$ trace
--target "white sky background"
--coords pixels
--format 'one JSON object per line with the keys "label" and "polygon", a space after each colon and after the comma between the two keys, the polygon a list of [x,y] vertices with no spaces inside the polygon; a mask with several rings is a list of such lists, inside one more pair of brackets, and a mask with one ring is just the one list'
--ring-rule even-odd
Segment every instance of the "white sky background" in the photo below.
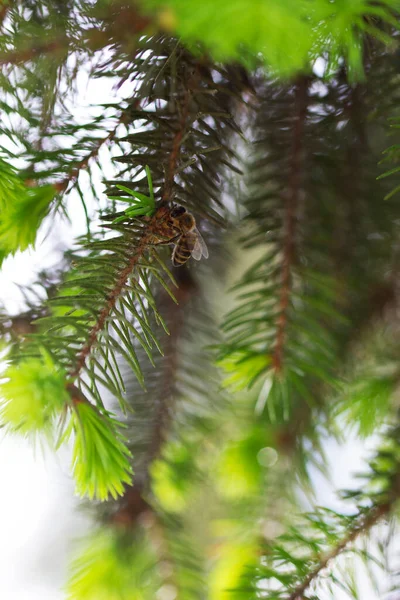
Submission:
{"label": "white sky background", "polygon": [[[33,452],[31,444],[19,437],[5,436],[0,430],[0,600],[61,600],[65,598],[62,588],[66,580],[68,560],[74,546],[74,542],[88,527],[89,521],[79,509],[79,501],[74,495],[74,484],[69,470],[70,454],[68,449],[62,448],[56,455],[39,447]],[[16,284],[27,285],[34,282],[39,271],[57,264],[63,252],[72,245],[74,238],[86,232],[86,222],[80,199],[72,192],[69,198],[69,213],[74,215],[72,226],[60,218],[45,224],[40,232],[35,250],[29,250],[6,260],[0,271],[0,299],[10,313],[16,314],[24,309],[23,298]],[[95,107],[99,100],[103,103],[116,101],[109,81],[90,79],[83,72],[78,80],[79,108],[73,106],[74,113],[82,116],[83,121],[88,121],[93,113],[92,102]],[[113,170],[104,153],[106,177],[111,177]],[[97,190],[103,190],[100,177]]]}
{"label": "white sky background", "polygon": [[[64,600],[65,596],[61,590],[66,578],[66,569],[74,540],[88,528],[88,519],[78,510],[79,502],[74,496],[74,487],[69,470],[69,453],[66,448],[55,455],[50,451],[43,453],[39,447],[34,454],[31,445],[20,438],[0,435],[0,598],[6,600]],[[85,232],[85,220],[80,200],[72,193],[69,202],[73,209],[74,219],[72,227],[61,221],[52,226],[50,235],[45,226],[35,251],[28,251],[6,261],[0,273],[0,299],[13,314],[24,309],[22,297],[15,284],[28,284],[34,281],[37,271],[57,263],[56,248],[60,253],[70,245],[75,236]],[[333,442],[327,443],[327,453],[331,460],[331,472],[335,488],[351,487],[354,482],[352,474],[364,469],[365,445],[351,440],[341,449]],[[106,90],[104,80],[88,81],[83,74],[79,88],[82,117],[86,120],[91,103],[111,101],[115,99],[110,89]],[[319,504],[329,503],[333,508],[343,508],[336,501],[332,486],[326,483],[320,475],[315,474],[314,478]],[[377,596],[365,579],[361,584],[363,600],[376,600]]]}

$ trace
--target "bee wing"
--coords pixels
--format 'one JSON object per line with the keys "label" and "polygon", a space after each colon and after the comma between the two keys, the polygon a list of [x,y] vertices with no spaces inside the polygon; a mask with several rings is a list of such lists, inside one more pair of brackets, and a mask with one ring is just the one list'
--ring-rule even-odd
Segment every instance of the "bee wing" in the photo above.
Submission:
{"label": "bee wing", "polygon": [[193,231],[193,233],[196,237],[196,241],[192,252],[192,256],[195,260],[199,260],[203,257],[202,256],[207,259],[209,255],[207,246],[199,231],[198,231],[196,227]]}

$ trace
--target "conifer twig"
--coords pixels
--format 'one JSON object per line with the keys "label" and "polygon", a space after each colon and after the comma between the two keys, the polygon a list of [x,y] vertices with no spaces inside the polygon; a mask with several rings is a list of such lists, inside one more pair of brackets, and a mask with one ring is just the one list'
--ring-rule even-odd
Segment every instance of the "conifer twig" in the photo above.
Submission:
{"label": "conifer twig", "polygon": [[[121,508],[113,515],[112,522],[118,525],[133,526],[142,512],[151,508],[147,503],[143,495],[146,491],[150,474],[150,466],[159,454],[165,439],[165,430],[168,419],[168,400],[172,393],[173,384],[178,366],[177,361],[177,340],[181,328],[183,315],[183,307],[196,288],[192,278],[180,286],[175,294],[177,302],[170,306],[168,315],[169,335],[165,352],[166,360],[165,374],[163,380],[163,396],[159,400],[154,421],[154,426],[144,466],[144,473],[140,483],[126,488]],[[178,128],[173,138],[162,198],[162,203],[169,203],[172,199],[175,173],[178,167],[181,143],[186,131],[192,93],[190,89],[194,76],[189,81],[180,110],[181,116]]]}
{"label": "conifer twig", "polygon": [[177,304],[169,302],[169,313],[168,317],[169,329],[170,334],[168,338],[165,350],[165,368],[162,387],[163,391],[163,400],[160,401],[155,419],[155,424],[149,449],[147,462],[148,466],[156,459],[160,452],[165,436],[165,430],[168,420],[168,408],[167,399],[172,397],[174,390],[174,383],[176,379],[178,367],[178,341],[183,323],[185,306],[189,299],[196,294],[197,288],[195,281],[188,272],[182,271],[186,276],[184,281],[181,281],[178,290],[175,294]]}
{"label": "conifer twig", "polygon": [[[178,336],[182,322],[182,308],[181,303],[187,301],[188,293],[190,296],[194,285],[193,279],[190,279],[190,285],[185,284],[179,287],[177,301],[178,306],[174,305],[170,310],[170,334],[166,351],[167,361],[165,386],[164,401],[160,401],[155,421],[155,425],[149,450],[148,461],[146,462],[150,465],[159,453],[164,437],[164,432],[167,414],[167,404],[166,400],[170,394],[168,392],[172,386],[171,382],[174,378],[177,368],[177,345],[176,340]],[[178,166],[181,142],[186,131],[192,93],[191,86],[195,79],[196,73],[189,81],[184,97],[181,108],[181,117],[178,129],[174,135],[167,174],[162,198],[163,202],[171,202],[175,175]]]}
{"label": "conifer twig", "polygon": [[[97,339],[99,333],[103,328],[108,317],[111,313],[124,287],[129,276],[147,248],[152,236],[152,231],[157,228],[157,223],[158,215],[156,213],[147,224],[146,231],[143,236],[133,255],[130,259],[127,266],[123,269],[114,288],[109,295],[105,306],[99,315],[97,322],[92,329],[88,340],[78,355],[76,366],[70,373],[70,378],[76,378],[79,374],[85,363],[87,357],[90,353]],[[181,109],[182,115],[180,120],[179,127],[174,136],[172,146],[162,199],[164,203],[171,200],[174,178],[178,163],[180,146],[186,127],[186,122],[188,117],[191,94],[189,86],[189,82]],[[97,148],[97,152],[101,145],[115,136],[119,122],[115,128],[103,139]],[[90,157],[87,157],[83,162],[86,164]],[[91,152],[91,158],[95,153],[95,149]]]}
{"label": "conifer twig", "polygon": [[4,53],[0,55],[0,66],[11,64],[16,65],[28,62],[37,57],[44,54],[49,54],[60,51],[65,51],[69,48],[70,40],[64,37],[59,38],[42,44],[38,44],[21,50],[16,50],[12,52]]}
{"label": "conifer twig", "polygon": [[302,138],[307,109],[307,80],[304,76],[297,83],[295,89],[295,107],[292,152],[285,210],[285,224],[283,256],[282,278],[279,305],[279,315],[277,321],[277,328],[276,341],[273,356],[273,364],[275,371],[279,373],[283,366],[283,355],[290,299],[291,283],[291,270],[295,256],[295,234],[298,204],[301,185],[302,159],[303,148],[302,143]]}
{"label": "conifer twig", "polygon": [[75,367],[70,371],[69,376],[72,380],[78,378],[81,371],[98,338],[99,334],[103,329],[107,320],[115,306],[117,301],[123,290],[129,277],[148,246],[151,236],[151,229],[155,226],[157,219],[157,214],[150,221],[147,226],[146,232],[142,237],[134,253],[128,262],[127,266],[122,270],[116,283],[109,295],[106,303],[99,315],[96,323],[91,330],[87,341],[78,354]]}
{"label": "conifer twig", "polygon": [[[39,36],[35,41],[35,43],[28,47],[20,50],[16,50],[0,54],[0,66],[8,65],[16,65],[30,61],[41,55],[51,54],[57,52],[66,52],[71,48],[88,49],[98,50],[110,44],[110,39],[117,33],[125,33],[130,39],[132,35],[144,32],[149,26],[153,24],[152,20],[147,16],[140,14],[136,7],[132,5],[126,8],[118,14],[112,14],[112,3],[110,3],[109,24],[104,30],[97,27],[90,29],[83,29],[81,37],[72,38],[60,35],[57,31],[55,38],[45,43],[41,42]],[[7,13],[11,6],[8,4],[0,8],[0,24],[2,23]]]}
{"label": "conifer twig", "polygon": [[100,150],[104,145],[113,141],[121,124],[126,124],[129,118],[126,112],[123,111],[116,124],[113,129],[110,130],[105,137],[99,138],[94,145],[91,151],[72,168],[65,178],[54,184],[54,187],[58,193],[63,193],[71,182],[75,183],[81,171],[88,168],[90,160],[98,156]]}
{"label": "conifer twig", "polygon": [[393,495],[393,498],[389,502],[373,506],[367,513],[361,516],[359,521],[329,553],[321,557],[317,565],[308,575],[301,584],[294,588],[285,600],[303,600],[304,594],[310,586],[318,577],[323,569],[325,569],[330,561],[337,558],[343,551],[361,535],[368,532],[380,519],[389,514],[389,513],[397,496]]}

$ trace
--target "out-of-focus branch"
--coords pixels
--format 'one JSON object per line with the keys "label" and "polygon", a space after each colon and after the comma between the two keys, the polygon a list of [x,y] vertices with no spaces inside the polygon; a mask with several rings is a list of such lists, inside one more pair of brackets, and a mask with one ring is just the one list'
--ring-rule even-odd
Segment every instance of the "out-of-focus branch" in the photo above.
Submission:
{"label": "out-of-focus branch", "polygon": [[66,38],[57,39],[44,44],[37,44],[22,50],[18,50],[11,52],[0,54],[0,66],[3,66],[7,64],[12,64],[17,65],[23,63],[28,62],[41,55],[67,51],[70,45],[70,40]]}
{"label": "out-of-focus branch", "polygon": [[[61,36],[57,33],[54,38],[44,43],[38,37],[33,39],[31,45],[26,48],[0,53],[0,66],[8,65],[16,65],[33,60],[39,56],[72,51],[79,49],[93,51],[99,50],[118,40],[129,40],[132,44],[132,36],[145,32],[149,27],[154,26],[150,18],[141,14],[135,6],[131,5],[127,6],[114,0],[107,5],[107,11],[99,16],[99,26],[83,30],[81,36],[76,38]],[[0,8],[0,23],[2,23],[11,5],[6,5]]]}
{"label": "out-of-focus branch", "polygon": [[159,387],[161,392],[155,404],[155,413],[152,419],[153,423],[150,435],[150,441],[140,471],[137,475],[135,483],[131,486],[127,487],[119,509],[113,515],[111,520],[113,524],[129,527],[134,526],[142,513],[153,510],[146,500],[146,496],[149,490],[151,464],[159,457],[167,435],[173,413],[173,403],[176,390],[175,388],[179,366],[179,359],[178,348],[186,318],[185,311],[187,303],[197,295],[198,289],[194,280],[187,268],[181,268],[176,277],[179,287],[175,293],[176,303],[164,291],[159,301],[165,308],[164,313],[169,332],[164,349],[161,381]]}
{"label": "out-of-focus branch", "polygon": [[[190,273],[184,268],[177,272],[178,289],[175,293],[176,304],[168,297],[164,297],[164,303],[167,307],[166,314],[166,320],[169,330],[169,334],[164,351],[165,355],[163,368],[164,372],[162,388],[163,392],[158,401],[151,438],[145,459],[141,481],[135,485],[127,488],[120,510],[113,517],[113,523],[133,525],[140,514],[150,508],[143,496],[147,491],[149,480],[149,470],[152,463],[159,455],[165,439],[170,417],[170,403],[173,398],[178,364],[178,345],[184,321],[185,304],[196,294],[197,287]],[[175,174],[179,163],[181,143],[189,124],[190,110],[190,104],[193,86],[197,77],[197,72],[189,80],[180,108],[180,116],[179,124],[173,138],[162,196],[163,204],[172,201]]]}
{"label": "out-of-focus branch", "polygon": [[302,600],[305,598],[304,594],[313,582],[320,576],[321,572],[328,566],[329,562],[337,558],[343,551],[347,549],[349,545],[356,541],[359,536],[370,531],[373,526],[384,517],[388,515],[393,505],[395,498],[393,498],[393,502],[390,502],[373,507],[364,515],[360,519],[357,525],[352,529],[348,533],[329,553],[322,557],[313,571],[305,578],[303,582],[299,585],[287,596],[287,600]]}
{"label": "out-of-focus branch", "polygon": [[306,78],[301,78],[295,87],[295,107],[292,150],[292,154],[285,210],[285,223],[282,276],[276,339],[273,355],[273,363],[275,371],[279,373],[282,369],[284,348],[291,288],[291,271],[295,257],[295,233],[297,217],[297,209],[301,185],[303,140],[302,139],[304,124],[307,112],[307,89],[308,83]]}
{"label": "out-of-focus branch", "polygon": [[108,132],[106,136],[98,139],[89,153],[74,166],[65,178],[54,184],[54,187],[58,193],[62,193],[66,191],[70,183],[74,183],[76,182],[81,171],[88,168],[90,160],[97,157],[101,148],[105,145],[113,141],[121,124],[126,124],[129,120],[127,113],[123,112],[117,122],[114,128]]}

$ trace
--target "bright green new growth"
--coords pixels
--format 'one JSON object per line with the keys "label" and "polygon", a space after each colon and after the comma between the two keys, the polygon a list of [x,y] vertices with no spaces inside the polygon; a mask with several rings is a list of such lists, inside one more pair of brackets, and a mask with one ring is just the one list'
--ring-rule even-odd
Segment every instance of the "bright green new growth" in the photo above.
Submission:
{"label": "bright green new growth", "polygon": [[[71,419],[66,431],[61,438],[60,443],[65,442],[74,430],[73,470],[76,483],[76,491],[81,496],[87,495],[90,499],[106,500],[110,495],[115,498],[124,493],[124,484],[131,484],[132,469],[129,460],[131,454],[124,444],[125,440],[118,430],[119,422],[107,414],[100,414],[97,409],[88,403],[74,400],[71,409]],[[30,358],[8,367],[3,376],[0,385],[0,422],[8,431],[28,436],[42,433],[51,438],[56,426],[56,421],[71,402],[70,396],[65,387],[65,373],[56,366],[48,354],[43,353],[43,358]]]}
{"label": "bright green new growth", "polygon": [[34,245],[39,227],[47,214],[51,203],[55,195],[55,188],[51,185],[47,185],[30,188],[24,185],[14,169],[4,161],[0,159],[0,259],[19,250],[26,250],[30,245]]}
{"label": "bright green new growth", "polygon": [[341,57],[345,56],[351,71],[357,76],[362,75],[362,33],[368,33],[389,44],[391,39],[376,27],[377,19],[393,24],[394,18],[390,11],[398,9],[399,0],[384,0],[378,4],[367,0],[338,0],[334,2],[310,2],[303,0],[219,0],[217,10],[213,0],[198,2],[183,0],[142,0],[144,10],[150,8],[157,10],[160,24],[168,30],[176,31],[183,41],[196,47],[199,39],[218,61],[237,60],[247,65],[254,64],[255,56],[264,60],[268,67],[281,76],[288,77],[301,70],[308,70],[312,62],[319,56],[329,53],[327,72],[336,66]]}
{"label": "bright green new growth", "polygon": [[103,529],[98,531],[87,539],[80,553],[73,562],[71,569],[72,573],[67,586],[67,599],[72,600],[153,600],[156,596],[157,591],[161,586],[160,575],[157,571],[156,558],[150,544],[137,532],[133,539],[127,540],[116,531]]}
{"label": "bright green new growth", "polygon": [[0,421],[7,430],[26,436],[39,433],[52,434],[55,418],[59,416],[68,398],[64,381],[64,373],[56,366],[48,355],[44,355],[42,359],[33,358],[24,360],[17,364],[9,366],[3,375],[0,387]]}
{"label": "bright green new growth", "polygon": [[227,375],[224,381],[224,387],[237,391],[245,389],[252,386],[256,381],[270,366],[271,362],[270,358],[263,353],[247,349],[243,350],[236,350],[230,355],[222,358],[216,362]]}
{"label": "bright green new growth", "polygon": [[115,185],[118,189],[128,194],[130,197],[126,198],[121,196],[109,196],[110,199],[128,203],[132,206],[125,210],[123,215],[113,220],[112,223],[116,224],[124,221],[128,218],[133,218],[141,216],[152,216],[155,211],[155,201],[153,189],[153,184],[150,170],[147,164],[145,168],[150,195],[147,196],[122,185]]}
{"label": "bright green new growth", "polygon": [[84,496],[102,501],[107,500],[110,495],[115,498],[124,493],[124,484],[130,485],[132,481],[132,468],[129,461],[131,455],[125,444],[125,440],[118,429],[121,425],[117,420],[108,415],[101,414],[89,403],[78,401],[74,403],[71,413],[71,421],[63,438],[63,442],[73,430],[75,434],[72,463],[73,471],[76,484],[76,491],[79,496]]}
{"label": "bright green new growth", "polygon": [[29,358],[8,367],[3,375],[0,385],[0,422],[8,431],[26,436],[42,433],[51,438],[56,426],[56,419],[61,417],[67,406],[71,405],[71,419],[68,427],[60,439],[60,443],[65,442],[74,430],[73,468],[77,493],[81,496],[87,495],[90,499],[106,500],[110,495],[115,498],[124,493],[124,484],[131,484],[132,469],[128,459],[132,456],[124,444],[125,440],[118,430],[119,422],[107,414],[100,414],[95,407],[87,403],[74,399],[72,405],[70,395],[65,386],[65,372],[57,367],[49,355],[43,352],[43,358]]}

